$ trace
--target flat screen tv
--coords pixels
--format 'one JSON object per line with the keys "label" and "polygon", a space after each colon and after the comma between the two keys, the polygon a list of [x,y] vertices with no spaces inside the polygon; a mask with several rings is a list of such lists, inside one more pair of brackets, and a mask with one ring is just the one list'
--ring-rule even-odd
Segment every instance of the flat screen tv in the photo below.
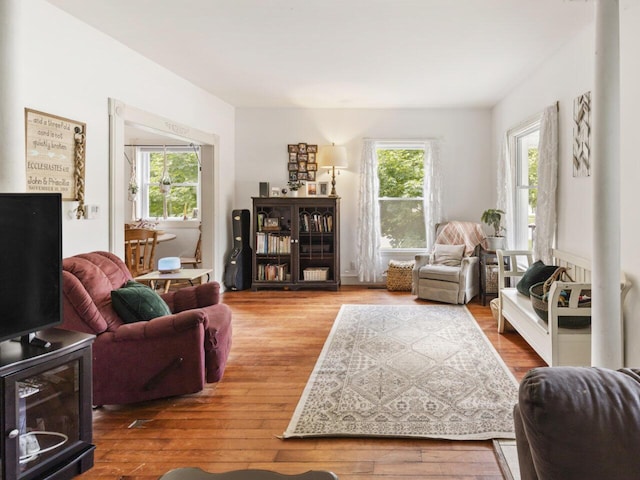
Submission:
{"label": "flat screen tv", "polygon": [[33,333],[37,331],[60,324],[62,320],[62,231],[61,194],[0,193],[0,341],[17,338],[35,345],[44,346]]}

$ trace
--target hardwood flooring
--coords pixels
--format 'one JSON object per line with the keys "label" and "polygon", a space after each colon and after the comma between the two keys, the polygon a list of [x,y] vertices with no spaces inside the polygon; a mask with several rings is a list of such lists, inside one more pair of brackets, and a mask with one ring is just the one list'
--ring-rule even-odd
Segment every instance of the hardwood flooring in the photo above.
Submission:
{"label": "hardwood flooring", "polygon": [[[107,406],[94,411],[95,466],[80,479],[152,480],[171,469],[183,466],[194,466],[213,472],[251,468],[263,468],[291,474],[314,469],[327,469],[336,473],[340,480],[427,480],[433,479],[497,480],[502,478],[490,441],[462,441],[346,438],[336,439],[278,439],[279,435],[285,430],[341,305],[346,304],[406,304],[423,303],[408,293],[348,286],[337,292],[306,291],[225,292],[223,299],[233,310],[233,346],[224,378],[218,384],[208,385],[201,393],[129,406]],[[525,372],[544,363],[516,333],[498,334],[489,306],[484,307],[475,300],[467,306],[517,379],[521,379]]]}

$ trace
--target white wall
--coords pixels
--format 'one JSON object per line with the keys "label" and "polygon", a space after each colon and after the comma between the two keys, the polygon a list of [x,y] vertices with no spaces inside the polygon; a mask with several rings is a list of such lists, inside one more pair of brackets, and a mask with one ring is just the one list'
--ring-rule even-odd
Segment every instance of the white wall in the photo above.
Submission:
{"label": "white wall", "polygon": [[[217,134],[220,138],[220,149],[217,158],[221,163],[221,175],[225,178],[218,196],[221,212],[229,211],[233,195],[234,163],[234,108],[83,23],[41,0],[1,0],[12,4],[10,23],[14,32],[7,47],[13,60],[11,66],[4,65],[2,75],[11,75],[20,81],[11,83],[11,101],[0,106],[3,123],[24,125],[24,108],[29,108],[87,123],[85,203],[100,205],[103,215],[97,220],[65,220],[63,227],[64,248],[63,255],[67,256],[91,250],[108,249],[109,229],[108,209],[109,199],[109,134],[108,97],[116,98],[128,104],[200,130]],[[17,128],[12,136],[3,138],[3,163],[0,167],[0,189],[6,191],[23,191],[25,187],[24,166],[24,128]],[[230,243],[230,220],[226,216],[216,220],[217,238]],[[221,277],[223,259],[215,259],[219,267],[215,273],[216,280]],[[65,201],[65,207],[68,211],[76,206]]]}
{"label": "white wall", "polygon": [[[495,187],[491,149],[491,118],[489,109],[465,109],[431,110],[418,109],[396,110],[287,109],[239,108],[236,112],[236,185],[235,208],[252,209],[251,197],[258,195],[259,181],[270,182],[271,186],[287,186],[287,144],[301,142],[322,145],[333,143],[347,146],[349,167],[337,176],[336,191],[341,198],[341,271],[345,283],[353,283],[351,264],[356,259],[356,234],[357,206],[362,138],[409,139],[442,138],[441,161],[443,167],[444,219],[479,221],[482,210],[494,206],[493,193]],[[329,173],[321,173],[317,181],[330,181]]]}
{"label": "white wall", "polygon": [[[527,79],[508,95],[495,107],[493,112],[494,138],[493,152],[497,155],[501,140],[506,130],[552,103],[559,100],[560,132],[557,247],[575,253],[586,258],[593,258],[592,232],[598,221],[593,219],[593,177],[574,178],[571,164],[573,129],[572,109],[574,97],[593,89],[594,75],[594,27],[590,26],[541,65],[536,74]],[[625,365],[636,367],[640,364],[640,294],[640,258],[637,240],[640,236],[640,217],[636,211],[639,202],[638,185],[640,177],[640,164],[637,157],[637,112],[640,108],[640,95],[637,88],[640,83],[640,58],[637,53],[640,42],[640,8],[632,2],[621,2],[621,127],[621,231],[622,269],[633,284],[624,306],[625,328]]]}
{"label": "white wall", "polygon": [[537,73],[528,78],[498,104],[493,111],[494,138],[493,149],[496,159],[506,131],[534,115],[541,112],[545,107],[559,101],[559,147],[558,216],[557,247],[591,259],[591,238],[583,233],[591,230],[592,220],[591,215],[592,177],[573,177],[572,162],[573,120],[573,101],[575,97],[593,89],[593,49],[594,35],[593,28],[587,28],[538,68]]}
{"label": "white wall", "polygon": [[624,309],[625,325],[626,365],[636,368],[640,365],[640,303],[640,260],[638,240],[640,236],[640,216],[637,211],[640,200],[640,162],[638,158],[638,124],[637,115],[640,110],[640,56],[637,51],[640,44],[640,7],[637,3],[631,8],[632,2],[625,2],[621,7],[621,176],[621,255],[622,267],[633,286],[627,298]]}

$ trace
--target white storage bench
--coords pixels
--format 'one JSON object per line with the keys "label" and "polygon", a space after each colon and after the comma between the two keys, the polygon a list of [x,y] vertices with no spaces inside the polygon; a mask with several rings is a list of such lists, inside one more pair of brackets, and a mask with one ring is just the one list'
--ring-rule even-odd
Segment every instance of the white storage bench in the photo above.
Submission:
{"label": "white storage bench", "polygon": [[[548,323],[541,320],[532,307],[531,299],[519,293],[515,287],[518,280],[533,262],[532,252],[524,250],[498,250],[499,282],[498,311],[498,331],[503,334],[506,321],[515,329],[549,366],[591,366],[591,327],[579,328],[560,328],[558,322],[558,317],[571,316],[591,316],[591,307],[578,307],[579,297],[582,291],[591,289],[591,264],[586,260],[566,252],[553,250],[553,265],[566,267],[574,282],[554,282],[549,291]],[[558,307],[558,298],[563,290],[569,294],[568,306]],[[622,282],[621,298],[622,302],[629,285],[623,277]],[[505,279],[512,279],[507,288]]]}

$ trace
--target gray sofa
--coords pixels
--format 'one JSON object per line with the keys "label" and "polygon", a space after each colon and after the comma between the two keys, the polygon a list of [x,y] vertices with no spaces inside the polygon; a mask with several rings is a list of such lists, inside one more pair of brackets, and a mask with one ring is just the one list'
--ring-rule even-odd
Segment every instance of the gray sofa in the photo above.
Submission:
{"label": "gray sofa", "polygon": [[520,385],[518,403],[514,410],[517,448],[522,480],[630,480],[640,478],[640,370],[624,369],[616,371],[599,368],[581,367],[547,367],[533,369],[526,374]]}

